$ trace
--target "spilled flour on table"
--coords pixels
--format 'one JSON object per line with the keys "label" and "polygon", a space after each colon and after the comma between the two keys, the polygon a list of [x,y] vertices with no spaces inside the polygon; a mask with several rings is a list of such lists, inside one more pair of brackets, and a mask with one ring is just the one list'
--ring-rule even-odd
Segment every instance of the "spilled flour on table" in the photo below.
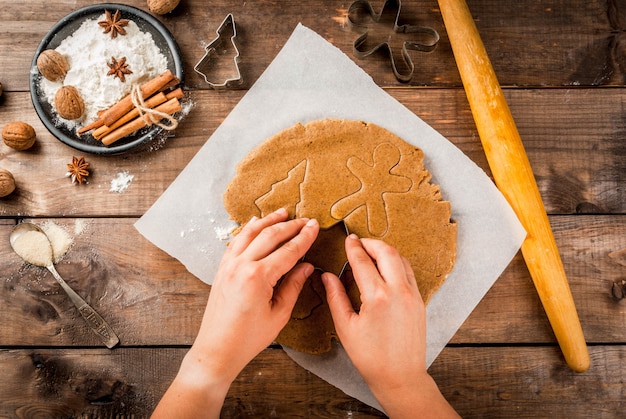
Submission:
{"label": "spilled flour on table", "polygon": [[135,176],[131,174],[127,171],[117,173],[116,179],[111,180],[109,192],[122,193],[126,191],[130,186]]}
{"label": "spilled flour on table", "polygon": [[74,233],[75,235],[79,235],[85,232],[89,226],[89,222],[83,219],[77,219],[75,222],[74,229]]}

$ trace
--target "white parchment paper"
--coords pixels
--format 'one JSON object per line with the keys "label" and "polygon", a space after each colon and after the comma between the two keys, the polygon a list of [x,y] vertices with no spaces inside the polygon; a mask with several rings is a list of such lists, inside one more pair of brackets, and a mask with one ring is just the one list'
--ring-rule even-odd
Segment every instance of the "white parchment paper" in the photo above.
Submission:
{"label": "white parchment paper", "polygon": [[[272,135],[295,124],[326,118],[356,119],[375,123],[393,132],[408,142],[421,148],[425,154],[424,166],[434,175],[432,181],[440,185],[443,197],[451,202],[453,219],[458,223],[457,260],[453,271],[439,290],[431,299],[427,308],[427,365],[431,364],[516,254],[525,236],[525,232],[506,201],[485,173],[451,143],[383,90],[347,56],[310,29],[299,24],[279,54],[174,182],[135,225],[146,238],[184,264],[190,272],[206,283],[211,283],[227,242],[229,229],[233,226],[222,204],[222,196],[235,171],[236,164],[254,147]],[[374,407],[381,409],[342,348],[338,343],[331,353],[321,356],[304,354],[285,348],[288,354],[299,364],[354,397]]]}

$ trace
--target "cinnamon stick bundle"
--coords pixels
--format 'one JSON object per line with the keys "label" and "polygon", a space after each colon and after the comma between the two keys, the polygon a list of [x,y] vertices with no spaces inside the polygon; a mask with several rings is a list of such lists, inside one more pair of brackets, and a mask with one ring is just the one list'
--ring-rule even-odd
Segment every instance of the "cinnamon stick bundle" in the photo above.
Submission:
{"label": "cinnamon stick bundle", "polygon": [[[116,129],[139,116],[140,114],[138,108],[133,108],[133,109],[120,118],[111,126],[103,125],[95,130],[92,134],[95,139],[99,140]],[[147,108],[153,108],[173,98],[182,99],[184,95],[181,88],[178,88],[166,94],[162,92],[159,92],[147,99],[144,103]]]}
{"label": "cinnamon stick bundle", "polygon": [[[132,133],[150,124],[142,117],[138,117],[119,127],[102,138],[102,143],[107,146]],[[155,111],[170,115],[171,115],[182,110],[179,100],[175,97],[154,108]]]}
{"label": "cinnamon stick bundle", "polygon": [[[175,75],[168,69],[160,75],[148,81],[140,87],[141,93],[144,98],[148,98],[157,92],[165,88],[171,84],[174,79],[177,85],[179,82]],[[128,95],[121,100],[102,114],[101,118],[105,126],[110,126],[127,113],[132,110],[134,106],[130,95]]]}
{"label": "cinnamon stick bundle", "polygon": [[[113,106],[103,112],[97,120],[79,129],[78,134],[83,134],[91,130],[99,128],[103,126],[111,126],[118,120],[132,110],[134,106],[132,100],[131,95],[127,95]],[[142,97],[148,98],[158,92],[163,91],[180,83],[180,81],[169,69],[140,86]]]}

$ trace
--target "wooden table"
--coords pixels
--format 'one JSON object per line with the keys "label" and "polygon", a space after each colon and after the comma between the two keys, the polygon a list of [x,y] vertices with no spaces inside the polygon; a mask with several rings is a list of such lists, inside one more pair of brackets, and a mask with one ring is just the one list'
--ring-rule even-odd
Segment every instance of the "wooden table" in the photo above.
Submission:
{"label": "wooden table", "polygon": [[[22,1],[0,6],[0,81],[5,89],[0,106],[0,126],[19,119],[36,127],[38,142],[33,149],[21,153],[0,144],[0,167],[10,170],[17,180],[17,191],[0,202],[0,417],[147,417],[171,381],[197,331],[209,289],[180,264],[143,238],[132,226],[177,176],[277,54],[299,21],[350,55],[355,35],[346,24],[345,15],[350,1],[215,1],[184,0],[174,13],[160,18],[178,40],[185,66],[185,87],[195,106],[172,137],[146,150],[113,157],[86,155],[93,169],[87,185],[75,186],[64,176],[66,165],[78,152],[57,141],[38,120],[29,97],[29,71],[35,48],[50,27],[68,13],[91,2],[84,0]],[[444,395],[464,417],[623,417],[626,411],[626,303],[612,296],[613,284],[626,280],[626,154],[625,83],[626,2],[590,0],[502,2],[498,0],[472,0],[468,2],[516,120],[552,224],[590,350],[592,368],[580,375],[566,367],[521,256],[517,256],[430,368]],[[442,37],[434,53],[419,55],[414,79],[408,84],[397,83],[383,54],[356,61],[387,91],[449,139],[489,174],[489,170],[465,97],[436,1],[403,1],[402,17],[409,22],[433,26]],[[293,363],[279,347],[271,346],[258,356],[236,380],[225,403],[223,417],[380,417],[381,413],[353,399]],[[70,285],[101,313],[120,335],[121,345],[111,351],[101,346],[47,271],[26,265],[11,250],[8,239],[12,227],[21,220],[52,221],[72,232],[75,244],[57,269]],[[238,90],[212,91],[192,69],[228,12],[235,13],[244,85]],[[135,177],[125,193],[108,192],[111,180],[124,171]],[[133,0],[124,3],[148,10],[144,1]],[[378,10],[383,2],[372,1]]]}

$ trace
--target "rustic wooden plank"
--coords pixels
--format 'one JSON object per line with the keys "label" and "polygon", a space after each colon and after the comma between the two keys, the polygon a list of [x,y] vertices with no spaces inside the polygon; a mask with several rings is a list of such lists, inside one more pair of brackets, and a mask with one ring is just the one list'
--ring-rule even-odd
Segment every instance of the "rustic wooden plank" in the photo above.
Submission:
{"label": "rustic wooden plank", "polygon": [[[38,349],[26,350],[0,350],[0,364],[4,377],[0,385],[0,416],[33,417],[37,415],[60,417],[148,417],[176,373],[187,348],[127,348],[110,351],[77,349],[55,350]],[[356,418],[381,417],[380,413],[347,396],[337,389],[299,367],[280,349],[268,349],[251,363],[233,385],[225,405],[223,417],[253,416],[258,417],[299,417],[306,414],[322,418],[344,416],[350,412]]]}
{"label": "rustic wooden plank", "polygon": [[[187,272],[181,264],[149,243],[132,226],[134,219],[51,220],[66,230],[73,238],[73,246],[66,256],[57,266],[57,270],[67,283],[101,314],[119,336],[122,345],[191,344],[197,332],[208,295],[209,287]],[[45,269],[25,264],[9,247],[8,236],[12,225],[0,225],[0,276],[2,283],[0,295],[3,316],[13,319],[0,327],[0,345],[54,345],[102,346],[96,336],[92,333],[59,286]]]}
{"label": "rustic wooden plank", "polygon": [[[0,166],[11,171],[16,179],[17,191],[0,201],[0,216],[103,216],[141,216],[169,185],[243,96],[242,91],[195,91],[188,94],[195,106],[171,138],[155,141],[142,149],[122,156],[86,156],[93,170],[87,185],[74,185],[65,177],[66,165],[78,152],[55,139],[38,120],[25,93],[7,93],[1,121],[22,120],[34,125],[38,138],[35,148],[21,153],[0,144]],[[597,213],[626,213],[626,148],[623,140],[626,133],[620,104],[626,102],[626,89],[581,89],[538,89],[534,90],[509,90],[505,92],[530,159],[548,212],[552,214]],[[489,169],[463,91],[442,89],[388,89],[390,94],[440,132],[488,173]],[[111,181],[122,171],[134,175],[133,183],[124,194],[109,192]]]}
{"label": "rustic wooden plank", "polygon": [[[74,236],[74,245],[57,269],[75,290],[94,306],[119,334],[122,346],[143,345],[187,345],[192,343],[198,329],[210,288],[188,273],[183,266],[147,241],[132,226],[134,219],[106,219],[52,219]],[[616,301],[611,294],[612,283],[624,279],[624,255],[626,247],[626,216],[578,216],[552,217],[553,227],[588,342],[607,343],[626,343],[626,300]],[[69,345],[98,346],[99,342],[86,326],[72,305],[44,268],[27,267],[12,251],[7,239],[0,239],[0,305],[6,318],[13,319],[0,327],[0,346],[65,346]],[[496,343],[501,344],[554,342],[554,338],[523,261],[518,255],[453,338],[453,344],[480,343]],[[13,224],[0,225],[0,237],[7,238]],[[77,223],[85,232],[74,234]]]}
{"label": "rustic wooden plank", "polygon": [[[595,346],[590,348],[591,369],[583,374],[577,374],[558,361],[559,351],[557,347],[447,347],[429,369],[444,394],[464,418],[508,418],[529,417],[612,418],[619,417],[626,407],[623,384],[626,374],[621,366],[626,358],[626,349],[622,346]],[[111,351],[92,349],[21,349],[0,351],[0,365],[3,375],[0,385],[0,415],[4,417],[29,417],[44,416],[67,417],[148,417],[175,374],[187,348],[122,348]],[[349,397],[291,361],[281,349],[267,349],[248,365],[233,384],[225,403],[222,418],[255,417],[348,417],[363,418],[382,417],[379,412]]]}
{"label": "rustic wooden plank", "polygon": [[33,350],[0,350],[0,359],[3,372],[2,389],[0,403],[0,415],[4,417],[148,417],[176,371],[176,365],[182,358],[182,350],[171,349],[115,350]]}
{"label": "rustic wooden plank", "polygon": [[[612,295],[612,283],[624,280],[624,255],[626,247],[626,217],[558,216],[550,219],[587,342],[608,342],[625,343],[626,336],[622,333],[626,312],[626,301],[615,299]],[[519,253],[452,340],[453,343],[476,342],[504,343],[531,342],[525,338],[532,335],[541,342],[554,341],[553,334],[523,261]]]}
{"label": "rustic wooden plank", "polygon": [[430,372],[437,382],[443,394],[464,418],[548,418],[553,417],[566,418],[614,418],[621,417],[626,408],[624,400],[624,369],[619,366],[623,364],[626,353],[624,346],[590,346],[591,367],[585,374],[577,374],[557,359],[561,356],[559,347],[552,347],[462,348],[446,348],[430,368]]}
{"label": "rustic wooden plank", "polygon": [[[0,331],[0,417],[147,417],[173,377],[198,328],[209,289],[174,260],[141,237],[132,225],[170,184],[266,68],[300,21],[350,56],[355,33],[346,25],[345,12],[351,2],[251,1],[182,2],[173,14],[158,17],[172,32],[182,49],[188,93],[196,105],[174,136],[128,155],[111,157],[87,156],[93,170],[89,185],[73,186],[64,178],[65,166],[77,152],[54,139],[37,119],[28,96],[29,71],[35,49],[47,30],[67,13],[92,2],[85,0],[54,0],[43,2],[15,2],[0,9],[0,79],[6,92],[0,102],[0,126],[12,120],[25,120],[37,128],[39,141],[32,150],[17,153],[0,143],[0,166],[15,173],[19,191],[0,201],[0,305],[4,321]],[[625,84],[623,48],[626,8],[619,0],[530,1],[467,0],[517,122],[551,220],[590,349],[591,369],[578,375],[566,367],[521,256],[517,255],[430,369],[446,396],[464,417],[622,417],[624,410],[624,378],[626,302],[611,296],[612,283],[625,281],[626,249],[626,149],[624,145],[624,89],[590,89],[582,87]],[[377,83],[449,139],[489,174],[435,0],[403,1],[403,21],[434,26],[443,37],[433,54],[410,53],[416,60],[416,76],[408,86],[400,85],[390,72],[388,59],[381,53],[357,62]],[[380,417],[379,413],[348,397],[296,365],[281,351],[272,347],[263,352],[237,379],[226,402],[223,417]],[[50,217],[75,235],[74,247],[57,268],[70,284],[111,323],[121,337],[121,348],[104,350],[46,271],[24,265],[7,244],[10,229],[22,217]],[[210,91],[193,69],[222,19],[231,11],[237,20],[244,82],[239,91]],[[136,177],[123,194],[109,192],[110,181],[124,170]],[[146,10],[145,0],[124,2]],[[372,0],[378,10],[384,0]]]}
{"label": "rustic wooden plank", "polygon": [[[623,54],[620,49],[625,25],[623,6],[617,1],[609,1],[610,7],[603,1],[536,2],[528,0],[502,6],[499,0],[471,0],[469,5],[501,83],[506,86],[557,86],[624,85]],[[284,44],[299,21],[319,33],[351,57],[352,45],[357,35],[346,23],[345,14],[351,2],[339,3],[329,0],[303,3],[299,1],[266,2],[262,1],[233,2],[226,0],[218,0],[208,5],[203,2],[182,2],[173,14],[158,17],[170,29],[181,48],[189,86],[206,88],[204,81],[192,69],[203,54],[203,47],[214,38],[216,28],[227,13],[234,13],[239,34],[238,42],[242,55],[242,71],[245,81],[243,88],[249,87],[260,75]],[[0,12],[0,50],[5,58],[0,73],[0,80],[10,91],[26,91],[28,87],[28,74],[36,47],[50,27],[68,13],[93,2],[86,0],[64,0],[33,4],[28,2],[16,3]],[[460,86],[460,81],[436,1],[403,1],[402,22],[432,26],[440,32],[442,38],[437,49],[429,54],[410,52],[417,66],[411,86]],[[357,62],[380,84],[386,86],[400,85],[391,72],[388,58],[382,53]],[[147,11],[145,1],[132,0],[125,3]],[[382,6],[382,0],[372,2],[377,10]]]}

